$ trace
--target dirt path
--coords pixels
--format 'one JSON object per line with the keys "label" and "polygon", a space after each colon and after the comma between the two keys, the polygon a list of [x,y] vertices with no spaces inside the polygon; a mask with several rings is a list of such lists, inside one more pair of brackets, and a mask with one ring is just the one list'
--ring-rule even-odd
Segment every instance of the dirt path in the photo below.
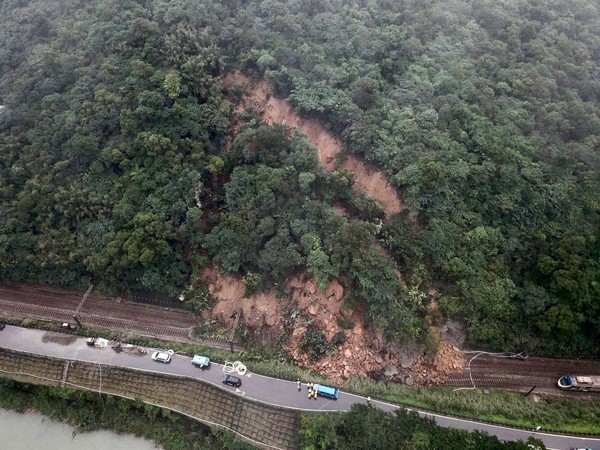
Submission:
{"label": "dirt path", "polygon": [[[241,113],[248,108],[252,108],[266,124],[282,124],[302,131],[317,150],[319,159],[325,170],[330,172],[336,170],[336,158],[343,150],[341,142],[324,129],[319,122],[314,119],[300,117],[293,109],[290,103],[274,96],[270,85],[264,80],[254,81],[237,71],[229,74],[222,80],[222,87],[227,88],[237,85],[246,86],[240,102],[236,106],[236,113]],[[382,172],[355,155],[348,155],[341,167],[356,175],[355,189],[381,202],[384,209],[388,216],[401,212],[404,208],[402,200],[398,193],[391,185]]]}

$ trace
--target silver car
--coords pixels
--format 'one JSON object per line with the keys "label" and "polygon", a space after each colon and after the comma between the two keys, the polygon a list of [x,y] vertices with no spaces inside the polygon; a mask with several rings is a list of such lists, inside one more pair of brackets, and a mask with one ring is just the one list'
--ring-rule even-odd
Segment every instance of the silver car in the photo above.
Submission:
{"label": "silver car", "polygon": [[166,352],[154,352],[151,357],[154,361],[165,363],[169,363],[171,360],[171,354],[170,354]]}

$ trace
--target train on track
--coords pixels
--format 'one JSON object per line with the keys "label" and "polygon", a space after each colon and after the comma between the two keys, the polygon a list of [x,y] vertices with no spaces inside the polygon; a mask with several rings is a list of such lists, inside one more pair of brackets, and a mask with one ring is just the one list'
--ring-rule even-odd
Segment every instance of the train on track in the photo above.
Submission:
{"label": "train on track", "polygon": [[600,392],[600,376],[592,376],[588,375],[584,376],[574,376],[569,373],[559,378],[557,383],[559,388],[566,390],[582,391],[586,392],[591,391]]}

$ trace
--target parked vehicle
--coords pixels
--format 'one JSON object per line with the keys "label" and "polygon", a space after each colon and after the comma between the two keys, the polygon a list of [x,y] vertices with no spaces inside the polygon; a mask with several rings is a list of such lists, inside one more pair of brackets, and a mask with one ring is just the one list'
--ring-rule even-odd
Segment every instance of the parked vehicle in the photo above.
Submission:
{"label": "parked vehicle", "polygon": [[[111,347],[116,353],[122,352],[126,352],[142,354],[146,354],[148,351],[148,349],[144,347],[131,344],[123,343],[120,341],[114,341],[110,343]],[[96,338],[96,347],[103,347],[109,344],[109,341],[101,338]],[[174,354],[171,350],[167,352],[170,355]],[[103,343],[100,346],[99,343]]]}
{"label": "parked vehicle", "polygon": [[231,375],[226,375],[223,380],[223,383],[230,386],[236,387],[240,387],[243,381],[239,378]]}
{"label": "parked vehicle", "polygon": [[337,399],[339,396],[339,390],[340,389],[331,387],[318,384],[314,384],[313,388],[317,393],[320,396],[326,397],[332,399]]}
{"label": "parked vehicle", "polygon": [[194,366],[202,369],[209,368],[210,366],[210,361],[209,357],[199,355],[195,354],[191,362]]}
{"label": "parked vehicle", "polygon": [[92,337],[90,337],[86,339],[86,343],[87,345],[92,347],[101,348],[101,349],[107,347],[110,343],[111,342],[106,339],[100,337],[96,338]]}
{"label": "parked vehicle", "polygon": [[154,352],[151,357],[154,361],[165,363],[169,363],[171,360],[171,356],[172,355],[167,352]]}
{"label": "parked vehicle", "polygon": [[574,376],[569,373],[562,377],[558,380],[557,384],[560,389],[570,390],[585,391],[583,392],[591,391],[595,391],[600,392],[600,376]]}

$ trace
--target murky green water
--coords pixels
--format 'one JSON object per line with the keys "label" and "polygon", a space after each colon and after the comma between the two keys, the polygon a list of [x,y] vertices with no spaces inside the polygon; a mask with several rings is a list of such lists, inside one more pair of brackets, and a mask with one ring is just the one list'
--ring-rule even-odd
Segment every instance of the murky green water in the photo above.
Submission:
{"label": "murky green water", "polygon": [[61,423],[52,421],[41,414],[35,413],[20,414],[0,409],[0,449],[5,450],[155,450],[159,448],[151,441],[141,439],[131,435],[120,435],[107,431],[98,431],[87,433],[73,433],[73,428]]}

